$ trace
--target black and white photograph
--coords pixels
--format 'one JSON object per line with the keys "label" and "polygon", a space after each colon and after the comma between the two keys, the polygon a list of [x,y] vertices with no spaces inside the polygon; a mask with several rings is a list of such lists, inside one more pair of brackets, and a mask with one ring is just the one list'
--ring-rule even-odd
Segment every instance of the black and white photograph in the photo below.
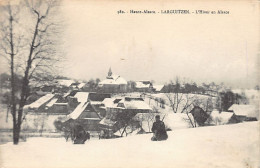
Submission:
{"label": "black and white photograph", "polygon": [[260,125],[259,118],[260,112],[260,0],[194,0],[157,0],[99,0],[0,0],[0,168],[174,168],[260,168]]}

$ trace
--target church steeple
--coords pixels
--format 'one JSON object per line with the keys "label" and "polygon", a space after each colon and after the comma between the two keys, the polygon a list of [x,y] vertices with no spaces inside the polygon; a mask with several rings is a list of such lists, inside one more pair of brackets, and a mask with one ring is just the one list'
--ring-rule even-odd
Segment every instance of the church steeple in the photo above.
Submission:
{"label": "church steeple", "polygon": [[110,66],[108,73],[108,77],[111,77],[112,75],[112,71]]}

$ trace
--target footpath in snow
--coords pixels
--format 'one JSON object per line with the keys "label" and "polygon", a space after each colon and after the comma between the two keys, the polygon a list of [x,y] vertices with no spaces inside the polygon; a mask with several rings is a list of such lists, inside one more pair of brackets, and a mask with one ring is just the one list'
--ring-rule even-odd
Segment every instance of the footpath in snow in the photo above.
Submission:
{"label": "footpath in snow", "polygon": [[168,132],[169,138],[167,141],[154,142],[150,141],[151,134],[131,136],[117,139],[97,140],[92,140],[88,141],[83,145],[74,145],[70,142],[65,142],[65,139],[57,138],[30,138],[27,142],[23,142],[16,146],[11,143],[0,145],[0,167],[7,168],[11,167],[24,168],[35,168],[42,167],[46,168],[63,167],[76,168],[80,167],[97,168],[114,168],[141,167],[154,168],[152,167],[170,168],[174,167],[179,168],[257,168],[259,165],[259,122],[244,123],[229,125],[205,127],[185,129]]}

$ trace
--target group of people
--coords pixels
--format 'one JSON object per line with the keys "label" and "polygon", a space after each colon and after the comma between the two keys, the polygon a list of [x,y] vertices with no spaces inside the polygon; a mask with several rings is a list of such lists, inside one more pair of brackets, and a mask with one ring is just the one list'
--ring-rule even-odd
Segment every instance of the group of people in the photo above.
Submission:
{"label": "group of people", "polygon": [[[70,137],[73,142],[75,144],[84,144],[86,140],[88,140],[90,139],[90,135],[88,131],[87,133],[82,126],[76,123],[71,121],[67,121],[67,122],[56,124],[57,126],[55,127],[59,127],[65,134],[65,138],[67,142]],[[151,139],[153,141],[158,141],[167,140],[168,138],[164,122],[160,120],[160,116],[158,114],[155,118],[156,120],[153,124],[152,128],[153,136]],[[102,134],[104,136],[105,134],[106,133]]]}

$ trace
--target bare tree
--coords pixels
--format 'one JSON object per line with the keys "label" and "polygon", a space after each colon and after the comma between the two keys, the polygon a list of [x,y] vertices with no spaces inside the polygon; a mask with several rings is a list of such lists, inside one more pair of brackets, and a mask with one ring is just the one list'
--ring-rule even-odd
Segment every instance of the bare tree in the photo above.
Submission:
{"label": "bare tree", "polygon": [[[54,19],[58,8],[59,2],[58,0],[39,0],[35,1],[24,0],[17,4],[12,4],[8,2],[4,5],[0,7],[4,13],[1,17],[1,37],[1,43],[0,47],[1,55],[6,58],[10,66],[11,82],[10,91],[11,89],[11,112],[13,119],[13,143],[18,145],[21,128],[21,125],[24,117],[23,110],[30,92],[29,87],[29,83],[34,77],[38,77],[50,73],[53,69],[55,63],[60,60],[57,53],[56,46],[58,45],[58,41],[57,37],[59,29],[57,21]],[[17,88],[15,86],[15,77],[14,79],[15,73],[22,74],[22,80],[21,87]],[[19,91],[19,97],[17,101],[15,99],[15,94]]]}
{"label": "bare tree", "polygon": [[191,94],[181,93],[180,90],[180,82],[178,76],[174,84],[171,80],[171,85],[173,85],[175,86],[174,91],[173,93],[165,93],[166,96],[169,102],[170,107],[171,107],[173,112],[176,113],[178,112],[183,113],[187,111],[192,105],[197,97]]}
{"label": "bare tree", "polygon": [[[176,113],[185,113],[187,117],[185,120],[186,121],[193,127],[197,127],[197,123],[196,119],[199,120],[202,118],[208,117],[206,114],[206,113],[208,110],[212,110],[213,106],[212,99],[213,98],[209,97],[206,99],[205,99],[194,94],[184,93],[181,92],[179,79],[177,77],[175,83],[171,82],[172,83],[170,84],[175,86],[174,91],[173,93],[167,93],[165,94],[169,102],[170,107],[171,107],[173,112]],[[203,116],[202,113],[196,113],[196,116],[189,114],[194,107],[198,107],[202,108],[205,112],[205,114],[206,116]]]}
{"label": "bare tree", "polygon": [[159,110],[154,107],[153,108],[153,111],[151,111],[148,113],[139,113],[135,119],[135,120],[139,122],[140,128],[144,130],[145,131],[146,131],[145,129],[144,127],[147,126],[148,128],[147,132],[148,131],[149,132],[151,132],[151,130],[156,114],[160,113],[157,111]]}
{"label": "bare tree", "polygon": [[136,114],[135,112],[131,111],[123,111],[121,112],[116,114],[116,121],[118,121],[120,126],[119,125],[119,129],[118,129],[122,137],[125,132],[126,137],[128,134],[127,129],[129,126],[132,130],[133,127],[132,126],[133,119],[132,119]]}
{"label": "bare tree", "polygon": [[196,122],[193,117],[192,118],[189,114],[191,110],[194,106],[194,102],[196,101],[197,97],[193,95],[186,94],[185,98],[186,96],[185,100],[184,98],[185,103],[183,107],[182,112],[185,112],[188,118],[188,121],[192,127],[197,127]]}

